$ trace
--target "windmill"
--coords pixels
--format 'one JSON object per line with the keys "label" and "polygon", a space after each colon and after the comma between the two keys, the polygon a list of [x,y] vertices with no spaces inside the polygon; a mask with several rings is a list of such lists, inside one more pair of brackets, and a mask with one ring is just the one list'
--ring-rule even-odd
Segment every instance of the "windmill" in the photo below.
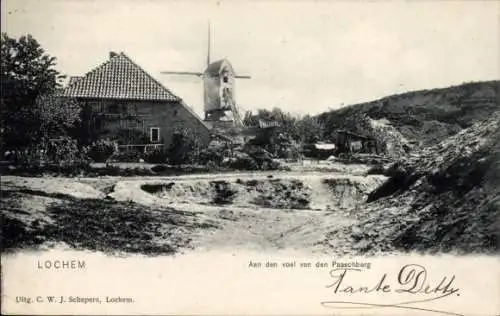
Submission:
{"label": "windmill", "polygon": [[180,71],[162,71],[161,74],[187,75],[200,77],[203,81],[204,87],[204,119],[214,127],[223,122],[231,122],[235,126],[242,126],[242,121],[235,99],[234,86],[235,88],[235,79],[250,79],[250,76],[236,75],[235,71],[230,63],[226,58],[212,62],[210,58],[211,35],[210,24],[208,26],[208,46],[206,64],[206,69],[202,72]]}

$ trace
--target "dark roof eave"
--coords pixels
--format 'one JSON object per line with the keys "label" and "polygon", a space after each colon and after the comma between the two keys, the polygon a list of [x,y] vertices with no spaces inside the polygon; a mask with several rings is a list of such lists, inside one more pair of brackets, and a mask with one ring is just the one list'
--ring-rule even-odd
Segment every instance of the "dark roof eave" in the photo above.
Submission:
{"label": "dark roof eave", "polygon": [[85,96],[79,96],[63,95],[59,95],[59,97],[74,99],[87,100],[112,100],[133,101],[138,101],[159,102],[182,102],[182,99],[178,98],[179,99],[157,99],[135,98],[127,98],[107,97]]}
{"label": "dark roof eave", "polygon": [[337,130],[337,133],[342,134],[344,134],[356,137],[363,139],[371,140],[374,139],[373,137],[362,135],[352,132],[344,130]]}

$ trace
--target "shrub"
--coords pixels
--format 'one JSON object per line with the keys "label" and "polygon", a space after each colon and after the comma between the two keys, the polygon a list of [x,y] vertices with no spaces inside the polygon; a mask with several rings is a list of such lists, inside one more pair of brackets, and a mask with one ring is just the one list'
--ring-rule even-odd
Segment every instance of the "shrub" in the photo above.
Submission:
{"label": "shrub", "polygon": [[18,150],[14,152],[15,156],[15,161],[20,164],[19,172],[31,172],[35,173],[42,172],[48,172],[76,174],[88,169],[90,161],[85,147],[79,147],[76,140],[69,137],[62,137],[55,139],[44,139],[36,144],[32,144],[23,150]]}
{"label": "shrub", "polygon": [[223,163],[224,159],[232,156],[232,152],[231,147],[233,147],[234,152],[234,148],[230,141],[224,140],[213,140],[209,143],[208,147],[200,151],[198,155],[198,163],[205,165],[212,167],[211,168],[219,166]]}
{"label": "shrub", "polygon": [[95,162],[106,162],[114,153],[118,151],[117,143],[113,141],[109,140],[98,140],[91,144],[88,154],[91,159]]}
{"label": "shrub", "polygon": [[165,151],[160,149],[154,149],[154,150],[146,152],[146,154],[144,156],[144,161],[148,163],[166,163],[167,161],[167,156]]}
{"label": "shrub", "polygon": [[189,130],[185,129],[181,129],[174,132],[171,144],[167,150],[167,156],[170,163],[174,165],[187,164],[195,162],[199,157],[199,155],[202,149],[202,144],[200,138]]}
{"label": "shrub", "polygon": [[143,154],[136,150],[128,150],[124,151],[116,152],[108,159],[115,162],[139,162],[139,160],[143,158]]}
{"label": "shrub", "polygon": [[46,142],[45,146],[46,150],[41,151],[44,153],[43,157],[45,161],[51,164],[55,164],[66,167],[79,165],[81,166],[88,165],[90,161],[85,147],[79,147],[77,141],[74,139],[66,136],[55,139],[51,139]]}
{"label": "shrub", "polygon": [[209,148],[202,150],[199,154],[198,160],[200,164],[212,165],[216,165],[220,166],[222,163],[224,159],[224,151],[218,148],[213,147],[209,147]]}
{"label": "shrub", "polygon": [[213,199],[213,203],[216,204],[231,204],[234,199],[236,195],[237,191],[233,189],[229,183],[223,180],[221,181],[213,181],[211,182],[211,186],[213,186],[215,190],[215,195]]}
{"label": "shrub", "polygon": [[262,148],[257,146],[245,146],[244,151],[244,153],[248,154],[256,163],[257,165],[257,169],[268,169],[270,165],[271,166],[274,166],[272,155],[269,152]]}
{"label": "shrub", "polygon": [[221,166],[222,162],[219,164],[218,164],[213,161],[208,161],[205,165],[208,171],[213,172],[217,171],[221,171]]}
{"label": "shrub", "polygon": [[24,166],[39,166],[44,164],[47,162],[45,146],[41,144],[34,144],[23,150],[19,150],[15,152],[15,158],[14,160]]}
{"label": "shrub", "polygon": [[279,169],[281,165],[280,162],[274,159],[273,160],[266,162],[265,163],[265,169],[263,168],[265,170],[277,170]]}
{"label": "shrub", "polygon": [[277,152],[279,158],[284,158],[290,160],[296,160],[294,161],[301,159],[302,157],[300,146],[296,143],[295,142],[291,142],[288,146],[280,148],[281,149]]}
{"label": "shrub", "polygon": [[256,160],[247,154],[243,153],[238,153],[235,157],[228,159],[227,163],[228,167],[239,170],[257,170],[259,169],[259,165],[257,164]]}

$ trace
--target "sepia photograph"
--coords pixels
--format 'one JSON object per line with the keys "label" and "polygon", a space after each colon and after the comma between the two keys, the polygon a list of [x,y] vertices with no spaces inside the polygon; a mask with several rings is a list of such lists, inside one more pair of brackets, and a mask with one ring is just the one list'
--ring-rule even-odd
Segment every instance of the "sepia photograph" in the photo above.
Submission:
{"label": "sepia photograph", "polygon": [[500,315],[500,270],[498,246],[500,233],[500,1],[302,1],[46,0],[5,0],[1,2],[1,120],[0,132],[2,293],[1,314],[258,315]]}

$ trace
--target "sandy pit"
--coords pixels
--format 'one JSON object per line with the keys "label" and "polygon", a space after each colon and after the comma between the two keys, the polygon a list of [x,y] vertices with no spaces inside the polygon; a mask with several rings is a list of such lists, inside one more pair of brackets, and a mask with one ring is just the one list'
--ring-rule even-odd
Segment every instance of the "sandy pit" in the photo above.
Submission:
{"label": "sandy pit", "polygon": [[352,224],[353,217],[350,213],[365,201],[368,193],[385,180],[384,176],[359,176],[334,173],[308,172],[293,172],[281,173],[241,173],[218,175],[194,175],[174,177],[40,178],[4,177],[4,194],[2,215],[9,225],[6,233],[16,235],[8,246],[13,249],[20,247],[40,248],[52,243],[63,243],[71,248],[95,250],[114,253],[129,253],[164,254],[195,249],[211,249],[271,250],[286,249],[310,252],[332,252],[332,248],[323,246],[325,235],[334,227]]}

